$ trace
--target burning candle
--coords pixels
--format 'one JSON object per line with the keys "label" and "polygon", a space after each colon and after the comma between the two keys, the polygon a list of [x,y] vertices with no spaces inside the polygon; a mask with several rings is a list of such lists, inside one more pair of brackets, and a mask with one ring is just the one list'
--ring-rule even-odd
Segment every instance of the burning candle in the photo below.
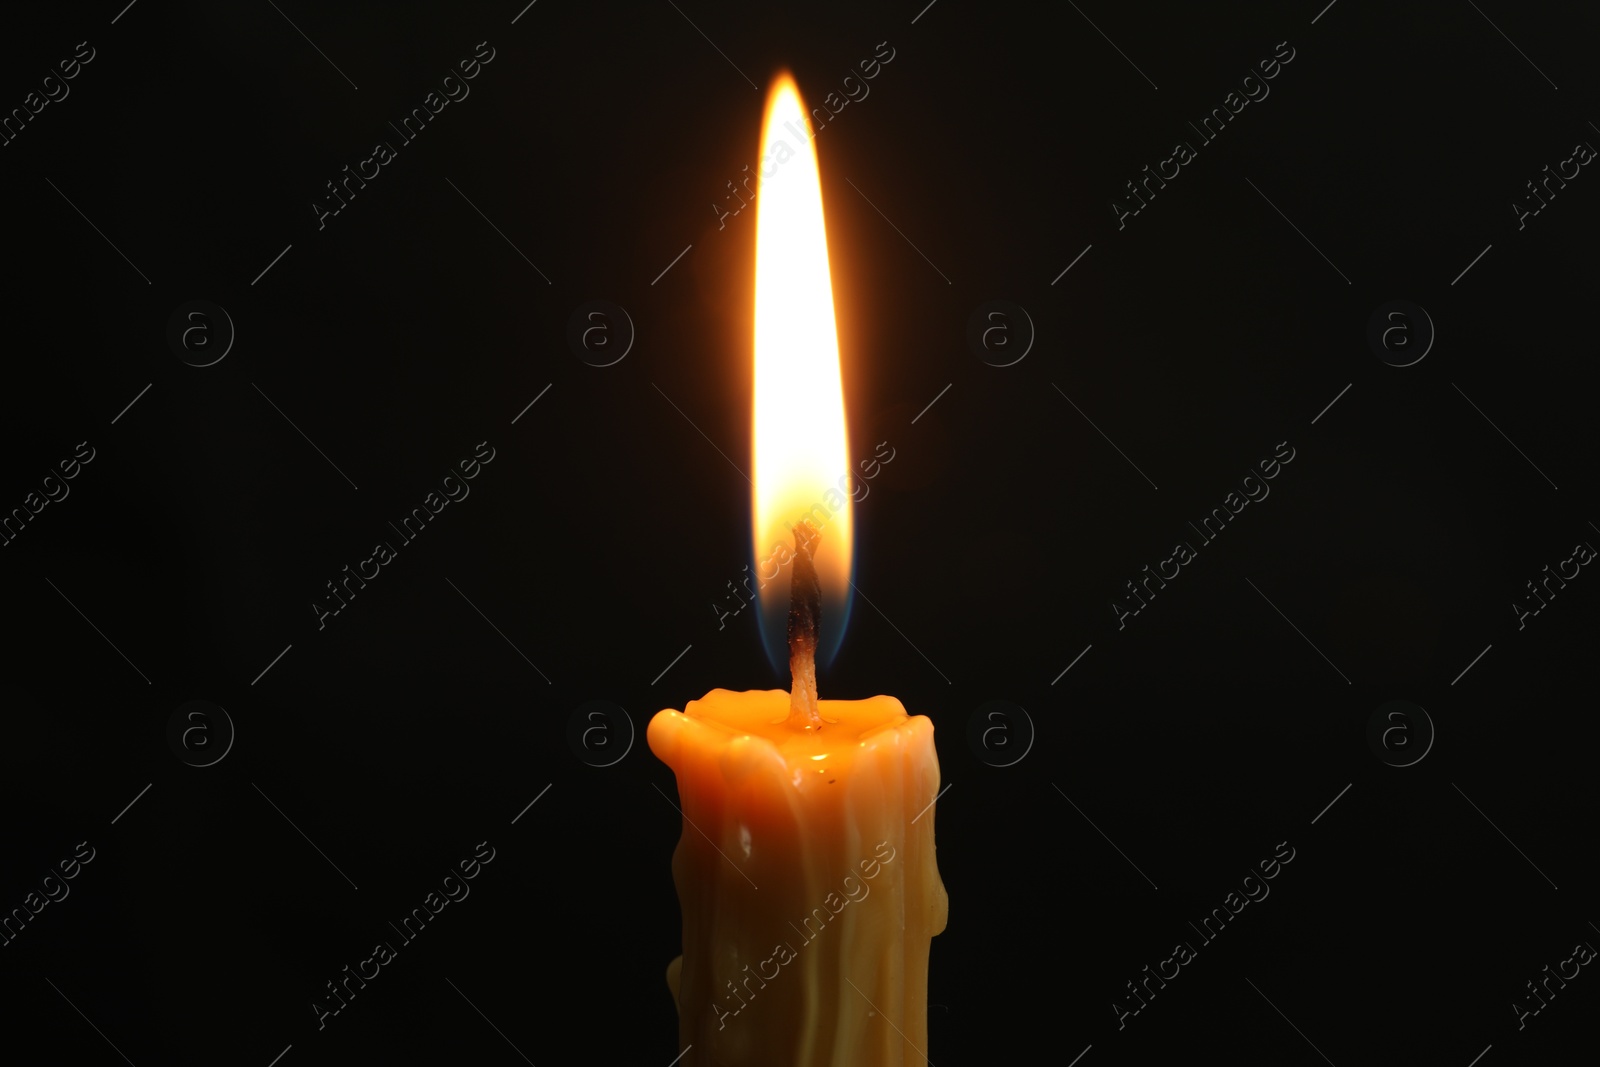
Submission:
{"label": "burning candle", "polygon": [[648,745],[676,774],[684,824],[672,867],[682,911],[683,955],[668,965],[667,980],[678,1007],[684,1063],[704,1067],[894,1067],[925,1062],[927,1047],[927,972],[931,938],[945,928],[949,903],[935,861],[933,803],[940,785],[931,720],[908,715],[898,699],[818,700],[815,661],[839,643],[848,602],[852,529],[849,497],[833,488],[850,465],[818,166],[809,136],[791,147],[784,136],[807,130],[806,112],[793,78],[781,75],[770,92],[762,132],[762,169],[757,202],[753,532],[758,550],[777,545],[772,564],[791,566],[788,587],[763,573],[760,616],[769,635],[785,616],[792,691],[712,691],[682,711],[662,710],[649,724]]}

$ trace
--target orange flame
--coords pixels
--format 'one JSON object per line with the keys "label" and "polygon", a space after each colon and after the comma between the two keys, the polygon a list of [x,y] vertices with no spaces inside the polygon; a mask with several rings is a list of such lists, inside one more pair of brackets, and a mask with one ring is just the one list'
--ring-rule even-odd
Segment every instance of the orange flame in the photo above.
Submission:
{"label": "orange flame", "polygon": [[785,72],[775,79],[769,94],[761,135],[761,169],[757,202],[754,337],[753,458],[754,476],[752,523],[764,641],[775,663],[788,663],[784,624],[790,595],[788,562],[794,549],[793,527],[804,519],[821,532],[814,558],[823,594],[823,632],[818,654],[823,663],[837,647],[847,620],[853,540],[849,449],[819,170],[805,108],[793,77]]}

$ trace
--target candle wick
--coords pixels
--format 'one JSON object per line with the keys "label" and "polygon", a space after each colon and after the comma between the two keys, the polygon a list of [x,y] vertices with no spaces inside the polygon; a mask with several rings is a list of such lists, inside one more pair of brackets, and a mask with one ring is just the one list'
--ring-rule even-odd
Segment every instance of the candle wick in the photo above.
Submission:
{"label": "candle wick", "polygon": [[807,520],[801,520],[794,529],[796,548],[791,584],[791,597],[787,628],[792,681],[790,714],[787,721],[791,726],[820,729],[821,721],[817,695],[815,660],[820,618],[821,590],[813,556],[820,534]]}

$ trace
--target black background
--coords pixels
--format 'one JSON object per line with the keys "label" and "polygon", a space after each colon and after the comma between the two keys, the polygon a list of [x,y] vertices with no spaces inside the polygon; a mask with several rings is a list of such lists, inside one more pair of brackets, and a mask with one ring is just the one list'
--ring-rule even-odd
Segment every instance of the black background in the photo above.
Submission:
{"label": "black background", "polygon": [[[928,1059],[1137,1063],[1175,1056],[1292,1063],[1546,1063],[1584,1038],[1600,985],[1586,970],[1519,1031],[1511,1002],[1597,931],[1593,865],[1595,589],[1587,568],[1519,631],[1512,601],[1596,532],[1592,251],[1600,194],[1587,167],[1519,231],[1512,202],[1582,141],[1600,145],[1592,5],[1469,4],[999,5],[575,5],[190,5],[114,2],[7,15],[0,108],[10,111],[85,39],[96,57],[0,154],[6,218],[5,512],[86,439],[96,458],[0,552],[6,626],[2,908],[9,912],[85,839],[97,858],[0,953],[9,1042],[72,1063],[272,1063],[417,1062],[670,1062],[680,1049],[662,970],[679,949],[672,775],[639,739],[615,767],[586,767],[565,740],[569,715],[588,699],[615,700],[635,725],[714,688],[777,688],[747,611],[719,631],[714,604],[747,562],[752,211],[718,223],[712,204],[755,158],[764,86],[787,65],[814,106],[886,40],[895,57],[818,136],[853,451],[897,450],[856,515],[859,601],[823,696],[894,695],[935,722],[944,782],[937,829],[951,921],[932,946]],[[320,1032],[309,1004],[484,839],[497,855],[457,903]],[[485,439],[496,452],[470,489],[320,631],[311,603]],[[1285,440],[1295,460],[1124,629],[1109,603]],[[1296,856],[1255,903],[1119,1032],[1113,1003],[1282,841]],[[1285,40],[1295,58],[1123,229],[1109,203]],[[484,40],[496,58],[322,230],[312,202]],[[595,298],[625,307],[638,339],[616,366],[586,366],[565,341],[572,310]],[[238,737],[214,767],[184,766],[166,743],[167,719],[192,698],[225,707]],[[990,367],[967,346],[968,316],[992,298],[1024,306],[1038,335],[1021,363]],[[966,742],[969,716],[992,698],[1026,707],[1038,736],[1021,763],[989,767]],[[1425,707],[1438,734],[1421,763],[1390,768],[1367,745],[1369,717],[1393,698]],[[238,334],[221,363],[190,367],[166,343],[168,317],[194,298],[224,306]],[[1369,315],[1396,298],[1425,307],[1438,338],[1420,364],[1391,367],[1366,342]]]}

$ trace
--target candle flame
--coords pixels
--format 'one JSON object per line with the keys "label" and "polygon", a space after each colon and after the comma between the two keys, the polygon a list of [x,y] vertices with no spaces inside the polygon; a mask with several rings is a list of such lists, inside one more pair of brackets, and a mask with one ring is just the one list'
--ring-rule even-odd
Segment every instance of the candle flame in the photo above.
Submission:
{"label": "candle flame", "polygon": [[824,665],[837,650],[848,618],[853,529],[850,495],[853,487],[819,170],[805,107],[793,77],[783,72],[770,88],[761,135],[761,161],[757,203],[754,343],[753,457],[754,479],[752,526],[763,642],[775,666],[787,668],[786,622],[795,545],[793,529],[803,518],[820,532],[814,558],[823,596],[817,660]]}

